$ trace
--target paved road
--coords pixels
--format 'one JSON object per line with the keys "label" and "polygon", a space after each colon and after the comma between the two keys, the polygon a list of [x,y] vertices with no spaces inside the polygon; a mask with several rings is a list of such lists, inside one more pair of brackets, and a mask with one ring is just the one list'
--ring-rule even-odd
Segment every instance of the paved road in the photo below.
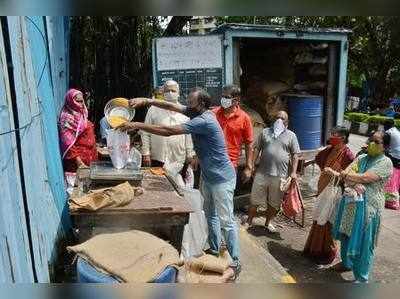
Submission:
{"label": "paved road", "polygon": [[[311,282],[315,283],[338,282],[353,282],[353,277],[351,272],[339,274],[327,269],[323,269],[319,268],[313,263],[302,256],[302,252],[308,233],[311,222],[311,214],[314,204],[315,198],[305,199],[306,213],[306,227],[302,228],[282,216],[278,216],[277,224],[281,226],[279,234],[268,234],[263,227],[264,218],[256,218],[256,226],[252,229],[248,231],[249,237],[264,250],[266,256],[271,256],[298,282]],[[381,234],[377,250],[371,281],[376,282],[387,282],[400,283],[400,211],[384,210],[383,215]],[[319,174],[318,166],[313,172],[312,165],[306,170],[305,181],[302,185],[302,189],[313,189]],[[365,137],[356,135],[351,135],[349,145],[353,152],[357,152],[366,139]],[[257,267],[252,266],[254,271],[258,272]],[[313,182],[310,187],[309,181]]]}

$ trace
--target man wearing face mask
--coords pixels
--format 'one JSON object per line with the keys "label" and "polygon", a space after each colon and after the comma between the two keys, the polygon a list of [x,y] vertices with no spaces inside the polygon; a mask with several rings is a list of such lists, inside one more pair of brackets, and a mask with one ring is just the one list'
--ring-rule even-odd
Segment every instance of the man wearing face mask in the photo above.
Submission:
{"label": "man wearing face mask", "polygon": [[133,99],[129,102],[133,108],[152,105],[164,109],[181,113],[191,118],[188,122],[178,125],[153,125],[133,122],[124,124],[119,127],[120,130],[128,132],[138,130],[136,129],[163,136],[191,134],[194,146],[202,172],[201,193],[204,198],[204,210],[208,224],[209,234],[210,254],[219,255],[221,240],[221,231],[223,232],[228,251],[233,261],[230,266],[233,280],[237,278],[241,268],[239,260],[239,247],[238,232],[233,211],[233,198],[236,181],[235,171],[228,156],[224,136],[220,126],[213,112],[209,110],[211,103],[211,96],[201,88],[194,88],[188,95],[188,107],[171,102],[140,98]]}
{"label": "man wearing face mask", "polygon": [[225,139],[227,146],[229,158],[236,169],[237,169],[243,143],[245,144],[246,164],[243,174],[243,181],[245,182],[249,180],[252,174],[252,155],[253,129],[250,116],[239,107],[240,100],[240,87],[233,85],[229,85],[223,87],[220,107],[213,109],[213,111],[216,115],[218,121],[224,133]]}
{"label": "man wearing face mask", "polygon": [[293,180],[297,178],[298,155],[300,152],[298,141],[295,133],[287,129],[288,123],[288,114],[284,111],[279,111],[275,117],[275,121],[272,127],[264,129],[258,137],[254,146],[255,150],[253,160],[253,166],[259,155],[261,155],[261,159],[254,178],[251,194],[251,202],[252,206],[249,210],[247,221],[248,226],[252,226],[252,221],[256,214],[258,206],[267,204],[266,219],[265,226],[269,232],[275,232],[276,230],[271,221],[276,215],[280,208],[283,198],[283,193],[280,188],[281,179],[285,179],[290,176]]}
{"label": "man wearing face mask", "polygon": [[[164,137],[143,131],[141,132],[142,140],[142,158],[144,166],[149,166],[162,167],[166,162],[171,163],[175,162],[186,163],[193,158],[194,154],[192,142],[190,135],[184,135]],[[182,124],[188,121],[190,119],[182,114],[173,111],[169,111],[153,106],[149,108],[149,109],[146,115],[145,124],[158,125],[165,125],[172,126]],[[167,80],[162,88],[164,100],[170,103],[178,104],[179,96],[179,86],[177,82],[172,80]]]}

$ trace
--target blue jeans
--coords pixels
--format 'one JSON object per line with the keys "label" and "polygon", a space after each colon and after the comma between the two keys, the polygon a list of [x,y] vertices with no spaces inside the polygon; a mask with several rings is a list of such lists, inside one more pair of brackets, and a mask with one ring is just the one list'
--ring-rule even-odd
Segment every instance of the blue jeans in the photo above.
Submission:
{"label": "blue jeans", "polygon": [[207,219],[209,235],[208,237],[210,248],[213,253],[218,254],[220,249],[221,239],[221,229],[226,242],[228,251],[234,261],[239,261],[239,253],[238,230],[233,211],[233,197],[236,184],[236,177],[230,181],[218,184],[212,184],[202,179],[200,185],[200,191],[204,199],[204,211]]}

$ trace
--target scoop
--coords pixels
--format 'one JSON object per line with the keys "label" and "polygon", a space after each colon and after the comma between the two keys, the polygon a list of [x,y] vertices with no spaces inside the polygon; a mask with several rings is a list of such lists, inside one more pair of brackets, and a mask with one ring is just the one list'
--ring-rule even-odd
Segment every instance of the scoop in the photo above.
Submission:
{"label": "scoop", "polygon": [[106,105],[104,111],[107,121],[112,128],[115,128],[124,123],[132,120],[135,114],[135,109],[130,108],[128,99],[124,98],[114,98],[109,101]]}

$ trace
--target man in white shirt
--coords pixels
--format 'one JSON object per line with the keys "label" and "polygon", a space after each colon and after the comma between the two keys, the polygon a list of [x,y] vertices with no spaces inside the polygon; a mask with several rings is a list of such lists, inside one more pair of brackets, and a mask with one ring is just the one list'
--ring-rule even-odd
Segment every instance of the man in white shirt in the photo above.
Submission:
{"label": "man in white shirt", "polygon": [[393,119],[389,119],[385,121],[384,126],[385,132],[389,137],[390,135],[390,147],[388,148],[388,152],[392,158],[396,158],[394,159],[400,160],[400,132],[395,126],[394,121]]}
{"label": "man in white shirt", "polygon": [[[180,163],[184,164],[193,158],[194,154],[192,141],[190,135],[178,135],[165,137],[141,131],[142,141],[142,162],[143,166],[157,166],[162,167],[166,163],[180,162]],[[145,124],[174,126],[188,122],[189,118],[183,114],[172,111],[161,109],[155,106],[151,106],[148,111],[145,120]],[[173,103],[178,103],[179,95],[179,86],[177,82],[172,80],[168,80],[163,84],[164,100]]]}

